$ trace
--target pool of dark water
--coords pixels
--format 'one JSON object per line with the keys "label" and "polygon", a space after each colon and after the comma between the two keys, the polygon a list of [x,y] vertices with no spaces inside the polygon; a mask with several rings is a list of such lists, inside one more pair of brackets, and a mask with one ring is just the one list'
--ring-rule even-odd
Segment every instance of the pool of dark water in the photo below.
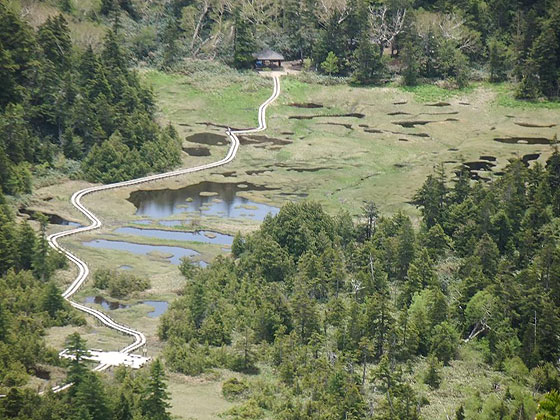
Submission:
{"label": "pool of dark water", "polygon": [[180,213],[196,213],[207,216],[219,216],[231,218],[248,218],[252,220],[262,221],[268,213],[275,215],[280,211],[277,207],[257,202],[238,196],[238,192],[249,191],[269,191],[275,189],[264,186],[247,183],[222,183],[205,181],[198,184],[192,185],[179,189],[144,190],[132,192],[128,199],[137,209],[136,214],[156,218],[164,218]]}
{"label": "pool of dark water", "polygon": [[547,145],[554,144],[554,141],[547,138],[541,137],[510,137],[506,138],[494,138],[494,141],[502,143],[513,144],[520,144],[541,145]]}
{"label": "pool of dark water", "polygon": [[[118,309],[129,308],[131,305],[124,304],[117,301],[107,301],[104,297],[100,296],[89,296],[84,299],[84,303],[92,303],[100,305],[106,310],[114,310]],[[168,310],[169,303],[165,301],[160,301],[146,300],[139,303],[147,305],[153,308],[152,311],[147,313],[147,316],[151,318],[156,318],[160,316]]]}
{"label": "pool of dark water", "polygon": [[208,132],[199,133],[188,136],[186,140],[190,142],[199,144],[215,146],[220,146],[228,144],[227,138],[225,135]]}
{"label": "pool of dark water", "polygon": [[205,147],[183,147],[183,151],[187,153],[188,155],[193,156],[199,157],[204,156],[210,156],[211,154],[209,149]]}
{"label": "pool of dark water", "polygon": [[129,227],[120,227],[113,232],[118,233],[134,235],[180,241],[190,241],[208,243],[223,245],[230,245],[234,242],[232,236],[216,232],[206,231],[196,231],[192,232],[174,231],[155,229],[145,229]]}
{"label": "pool of dark water", "polygon": [[84,302],[87,303],[94,303],[100,305],[105,309],[109,310],[113,310],[125,308],[128,308],[130,305],[123,304],[117,301],[109,301],[104,298],[101,296],[89,296],[85,298]]}
{"label": "pool of dark water", "polygon": [[157,252],[165,254],[171,254],[171,257],[167,258],[169,262],[175,265],[179,265],[182,257],[190,257],[199,255],[199,253],[191,249],[172,246],[157,245],[139,244],[122,241],[116,241],[100,239],[86,242],[82,242],[83,245],[95,248],[116,250],[125,251],[135,254],[142,255],[146,255],[152,252]]}
{"label": "pool of dark water", "polygon": [[47,219],[50,224],[64,225],[65,226],[79,227],[82,226],[78,223],[67,220],[63,218],[57,214],[53,213],[37,212],[37,211],[24,208],[20,208],[18,212],[29,215],[32,220],[37,220],[39,213],[43,214]]}

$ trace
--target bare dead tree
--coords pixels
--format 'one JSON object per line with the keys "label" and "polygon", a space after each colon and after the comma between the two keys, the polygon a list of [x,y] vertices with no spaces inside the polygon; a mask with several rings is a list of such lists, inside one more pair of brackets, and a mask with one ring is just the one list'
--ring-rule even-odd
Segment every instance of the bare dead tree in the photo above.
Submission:
{"label": "bare dead tree", "polygon": [[267,23],[270,22],[277,12],[277,8],[274,0],[242,0],[241,4],[242,16],[250,21],[254,24],[259,26],[268,27]]}
{"label": "bare dead tree", "polygon": [[479,35],[467,27],[464,19],[452,13],[448,14],[426,12],[417,16],[415,27],[419,37],[425,39],[432,33],[440,34],[444,39],[454,41],[458,49],[464,51],[473,51],[478,43]]}
{"label": "bare dead tree", "polygon": [[465,19],[461,18],[454,14],[447,14],[439,22],[439,27],[444,38],[455,41],[460,50],[472,51],[477,44],[478,38],[476,32],[468,29],[465,25]]}
{"label": "bare dead tree", "polygon": [[371,41],[380,46],[380,55],[382,55],[385,47],[390,45],[393,50],[393,45],[396,38],[399,34],[403,32],[406,19],[406,9],[398,9],[391,13],[386,5],[379,7],[369,6],[369,13],[371,32]]}
{"label": "bare dead tree", "polygon": [[336,19],[336,24],[338,25],[344,22],[349,15],[350,11],[349,6],[347,0],[319,0],[317,4],[316,15],[321,26],[325,27],[329,23],[333,17]]}
{"label": "bare dead tree", "polygon": [[183,12],[182,26],[187,35],[192,57],[198,57],[202,55],[212,58],[216,56],[219,45],[227,39],[231,24],[225,17],[231,11],[232,7],[231,0],[200,0],[197,5],[192,5],[185,8]]}
{"label": "bare dead tree", "polygon": [[468,337],[463,341],[468,342],[476,337],[480,334],[487,331],[492,330],[492,328],[488,325],[488,321],[491,316],[490,310],[486,307],[483,317],[475,324]]}
{"label": "bare dead tree", "polygon": [[191,38],[190,48],[193,52],[195,44],[200,38],[199,34],[201,29],[202,29],[203,23],[208,13],[210,6],[210,0],[204,0],[198,4],[200,4],[200,12],[196,21]]}

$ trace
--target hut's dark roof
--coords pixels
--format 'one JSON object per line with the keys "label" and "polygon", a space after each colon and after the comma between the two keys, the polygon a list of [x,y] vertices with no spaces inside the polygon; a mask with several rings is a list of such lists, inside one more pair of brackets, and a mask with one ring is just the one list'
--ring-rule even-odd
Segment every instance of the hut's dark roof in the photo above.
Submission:
{"label": "hut's dark roof", "polygon": [[258,60],[264,61],[268,60],[269,61],[281,61],[285,60],[283,55],[269,49],[266,49],[254,54],[253,53],[253,57]]}

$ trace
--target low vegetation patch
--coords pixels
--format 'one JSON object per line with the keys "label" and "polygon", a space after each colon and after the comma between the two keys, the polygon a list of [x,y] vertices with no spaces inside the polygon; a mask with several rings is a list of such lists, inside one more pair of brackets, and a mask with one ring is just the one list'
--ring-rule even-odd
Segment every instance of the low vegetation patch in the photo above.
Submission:
{"label": "low vegetation patch", "polygon": [[97,269],[93,275],[94,281],[94,287],[103,290],[107,290],[110,296],[116,298],[122,298],[130,295],[136,292],[144,291],[150,287],[150,283],[148,279],[138,277],[130,273],[112,269]]}
{"label": "low vegetation patch", "polygon": [[229,401],[233,401],[238,400],[244,397],[248,393],[249,388],[246,382],[235,377],[233,377],[224,382],[222,386],[222,393],[225,398]]}

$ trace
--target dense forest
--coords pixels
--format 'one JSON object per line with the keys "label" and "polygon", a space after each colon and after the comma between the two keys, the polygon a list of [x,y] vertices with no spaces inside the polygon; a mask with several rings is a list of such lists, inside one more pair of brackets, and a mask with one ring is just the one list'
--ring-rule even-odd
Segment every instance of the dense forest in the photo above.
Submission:
{"label": "dense forest", "polygon": [[122,48],[118,21],[107,33],[100,54],[90,48],[80,51],[73,47],[67,23],[63,16],[50,17],[35,32],[22,20],[18,13],[3,2],[0,6],[0,83],[2,87],[0,94],[0,188],[7,194],[30,193],[33,165],[50,165],[60,152],[71,161],[81,162],[82,176],[92,181],[110,182],[139,177],[151,171],[158,172],[179,163],[180,146],[176,132],[171,126],[162,130],[154,121],[154,102],[151,92],[140,85],[136,73],[130,70],[127,56]]}
{"label": "dense forest", "polygon": [[[109,19],[120,13],[127,18],[128,43],[137,60],[166,68],[179,68],[182,58],[221,59],[239,68],[250,67],[253,62],[251,54],[262,48],[269,47],[283,53],[288,60],[305,59],[306,67],[328,75],[349,76],[353,82],[363,84],[382,83],[400,76],[405,84],[415,84],[421,81],[448,80],[450,86],[465,86],[469,80],[518,81],[517,94],[520,98],[533,99],[541,97],[555,98],[559,97],[560,43],[560,4],[559,0],[543,1],[463,0],[459,1],[437,0],[283,0],[174,0],[159,2],[103,0],[100,9],[93,14],[95,19]],[[62,0],[63,5],[71,2]]]}
{"label": "dense forest", "polygon": [[[242,382],[230,384],[230,391],[244,395],[244,402],[233,414],[243,418],[259,418],[266,412],[279,419],[347,419],[351,418],[402,419],[421,419],[422,407],[430,402],[413,390],[407,364],[427,357],[428,368],[422,380],[434,388],[440,385],[439,369],[457,359],[460,343],[473,345],[492,369],[513,372],[520,380],[500,399],[463,395],[464,400],[475,398],[467,407],[459,406],[457,418],[486,419],[534,419],[536,407],[532,393],[543,393],[558,388],[560,379],[556,365],[560,352],[559,276],[560,272],[560,154],[556,150],[545,166],[528,167],[520,160],[512,161],[501,178],[490,186],[478,181],[472,186],[467,171],[459,171],[452,181],[440,169],[430,176],[414,197],[423,215],[420,231],[415,230],[410,219],[399,212],[391,217],[378,216],[374,202],[366,204],[362,224],[354,225],[349,215],[328,216],[317,203],[286,204],[277,216],[267,218],[256,233],[235,238],[232,258],[219,258],[207,269],[201,270],[185,262],[181,268],[188,281],[180,297],[162,319],[159,336],[168,343],[164,354],[170,368],[192,376],[218,366],[249,374],[270,365],[275,374],[273,383],[250,385]],[[521,385],[531,374],[536,382],[532,391]]]}

